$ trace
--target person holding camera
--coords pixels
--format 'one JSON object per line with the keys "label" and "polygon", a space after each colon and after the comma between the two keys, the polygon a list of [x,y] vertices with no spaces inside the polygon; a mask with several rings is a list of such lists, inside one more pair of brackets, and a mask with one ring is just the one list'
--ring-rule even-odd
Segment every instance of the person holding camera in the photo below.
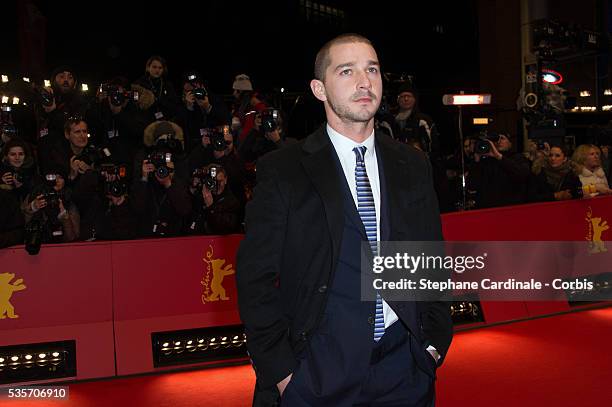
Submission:
{"label": "person holding camera", "polygon": [[152,123],[145,131],[144,142],[147,150],[136,156],[136,162],[141,163],[138,173],[139,177],[134,179],[131,192],[133,207],[140,215],[140,228],[143,235],[148,236],[175,236],[180,234],[183,229],[183,221],[191,212],[192,206],[187,185],[181,176],[177,176],[177,151],[182,151],[182,129],[174,123],[165,121]]}
{"label": "person holding camera", "polygon": [[239,233],[241,229],[241,208],[240,203],[227,186],[228,178],[224,168],[214,163],[194,172],[190,190],[193,197],[194,218],[189,227],[188,233],[221,235],[235,233]]}
{"label": "person holding camera", "polygon": [[258,158],[270,152],[287,146],[296,142],[290,138],[285,138],[282,115],[279,109],[270,108],[256,114],[255,120],[253,128],[249,133],[239,148],[240,157],[246,162],[256,162]]}
{"label": "person holding camera", "polygon": [[197,72],[190,72],[186,76],[183,86],[183,103],[179,108],[177,114],[177,122],[184,130],[186,151],[191,152],[193,148],[197,147],[206,128],[228,125],[230,117],[229,112],[223,101],[217,96],[210,92]]}
{"label": "person holding camera", "polygon": [[522,154],[511,152],[512,144],[507,135],[500,133],[491,133],[485,138],[477,141],[474,156],[474,164],[468,176],[468,189],[476,191],[476,204],[478,208],[488,208],[526,203],[528,182],[530,175],[530,163]]}
{"label": "person holding camera", "polygon": [[2,162],[0,165],[0,189],[10,190],[21,202],[30,192],[36,181],[36,166],[28,144],[23,140],[16,138],[12,138],[2,147]]}
{"label": "person holding camera", "polygon": [[108,147],[119,162],[126,164],[130,162],[136,151],[142,144],[142,136],[146,123],[146,119],[144,114],[137,105],[139,93],[130,90],[128,80],[123,77],[116,77],[102,84],[98,89],[96,106],[93,110],[92,125],[96,145]]}
{"label": "person holding camera", "polygon": [[240,74],[236,76],[232,86],[233,90],[233,95],[235,99],[235,106],[232,112],[232,130],[237,136],[237,143],[242,143],[254,126],[256,112],[261,112],[267,108],[260,94],[254,91],[250,78],[245,74]]}
{"label": "person holding camera", "polygon": [[532,171],[534,176],[530,178],[528,193],[529,202],[557,201],[574,199],[582,197],[582,186],[572,167],[572,163],[569,159],[569,152],[566,146],[548,146],[545,150],[548,154],[543,155],[536,159],[532,166]]}
{"label": "person holding camera", "polygon": [[397,101],[399,110],[395,117],[395,127],[393,135],[398,141],[411,144],[417,143],[421,146],[423,151],[429,154],[439,152],[439,136],[435,125],[431,117],[421,112],[418,105],[418,94],[409,82],[404,82],[398,89]]}
{"label": "person holding camera", "polygon": [[[78,239],[80,234],[80,214],[72,199],[71,189],[66,186],[66,174],[63,168],[57,167],[45,172],[43,183],[35,187],[23,203],[22,208],[26,223],[26,243],[36,240],[38,245],[45,243],[70,242]],[[32,236],[32,234],[40,234],[40,236]]]}
{"label": "person holding camera", "polygon": [[163,120],[173,120],[176,113],[179,102],[175,89],[171,82],[167,79],[168,71],[166,60],[162,57],[156,55],[149,58],[145,65],[145,74],[133,83],[153,93],[154,97],[154,101],[145,111],[147,119],[146,124],[156,121]]}

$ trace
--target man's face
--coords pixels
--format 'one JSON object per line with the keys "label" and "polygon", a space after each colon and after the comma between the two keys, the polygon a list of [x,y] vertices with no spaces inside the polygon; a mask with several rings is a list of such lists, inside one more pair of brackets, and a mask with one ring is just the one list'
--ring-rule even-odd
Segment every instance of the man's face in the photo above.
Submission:
{"label": "man's face", "polygon": [[413,93],[409,92],[403,92],[398,95],[398,104],[400,108],[400,110],[404,111],[407,110],[412,110],[414,107],[416,100]]}
{"label": "man's face", "polygon": [[8,162],[11,166],[15,168],[19,168],[23,165],[25,158],[25,153],[23,148],[18,146],[10,148],[10,149],[7,156]]}
{"label": "man's face", "polygon": [[215,195],[221,195],[224,191],[225,187],[227,183],[227,179],[226,175],[222,172],[218,172],[217,177],[216,175],[217,183],[217,188],[215,192]]}
{"label": "man's face", "polygon": [[500,138],[496,144],[497,144],[496,148],[501,152],[509,151],[511,149],[512,145],[512,144],[508,138],[508,137],[502,134],[500,134]]}
{"label": "man's face", "polygon": [[327,116],[338,117],[342,122],[349,123],[368,122],[372,120],[379,106],[382,93],[382,82],[377,54],[371,45],[360,42],[333,45],[329,51],[330,63],[326,70],[322,94],[314,94],[325,103]]}
{"label": "man's face", "polygon": [[74,78],[71,72],[65,71],[57,74],[54,79],[57,88],[63,93],[68,93],[74,88],[75,82]]}
{"label": "man's face", "polygon": [[154,78],[159,78],[162,76],[163,72],[163,66],[160,61],[156,60],[153,60],[149,65],[147,69],[150,76]]}
{"label": "man's face", "polygon": [[73,124],[70,129],[69,133],[65,135],[66,137],[73,146],[79,148],[83,148],[87,146],[88,140],[88,131],[87,124],[82,121],[77,124]]}
{"label": "man's face", "polygon": [[228,126],[224,126],[224,138],[226,145],[226,150],[225,150],[228,154],[232,151],[234,147],[233,140],[233,136],[227,127]]}

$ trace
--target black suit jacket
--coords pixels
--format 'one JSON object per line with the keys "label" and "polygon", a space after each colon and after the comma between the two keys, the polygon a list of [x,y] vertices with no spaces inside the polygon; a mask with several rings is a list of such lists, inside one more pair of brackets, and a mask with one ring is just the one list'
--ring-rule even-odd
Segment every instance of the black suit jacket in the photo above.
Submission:
{"label": "black suit jacket", "polygon": [[[240,313],[247,335],[247,345],[257,376],[258,388],[270,388],[287,376],[297,367],[296,355],[301,351],[319,322],[326,304],[327,290],[336,266],[342,239],[344,206],[341,187],[344,175],[337,168],[337,155],[324,126],[302,142],[269,154],[257,162],[257,181],[253,200],[247,205],[246,222],[246,235],[238,251],[236,278]],[[408,240],[432,241],[442,239],[440,219],[431,174],[431,167],[425,156],[414,149],[377,132],[375,138],[377,154],[382,163],[385,180],[381,179],[381,190],[386,190],[387,225],[381,225],[381,231],[388,226],[388,239],[397,241]],[[416,305],[390,301],[391,306],[413,335],[421,341],[424,348],[431,343],[444,358],[452,339],[452,326],[448,302],[420,302]]]}

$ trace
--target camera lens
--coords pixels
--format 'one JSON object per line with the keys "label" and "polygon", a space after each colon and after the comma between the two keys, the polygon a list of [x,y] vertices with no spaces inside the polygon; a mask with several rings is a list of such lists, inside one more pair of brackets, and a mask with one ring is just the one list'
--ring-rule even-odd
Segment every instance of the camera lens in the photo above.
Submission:
{"label": "camera lens", "polygon": [[165,178],[169,176],[169,171],[168,167],[164,166],[160,166],[156,168],[156,175],[160,178]]}

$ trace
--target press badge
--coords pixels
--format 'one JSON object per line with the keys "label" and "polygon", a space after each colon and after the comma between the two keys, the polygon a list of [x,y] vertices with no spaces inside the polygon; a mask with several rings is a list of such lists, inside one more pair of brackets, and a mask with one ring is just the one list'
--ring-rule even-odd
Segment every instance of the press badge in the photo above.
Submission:
{"label": "press badge", "polygon": [[161,120],[164,116],[162,112],[157,112],[155,113],[155,117],[157,120]]}
{"label": "press badge", "polygon": [[47,135],[48,135],[48,128],[42,128],[39,133],[39,135],[41,138]]}

